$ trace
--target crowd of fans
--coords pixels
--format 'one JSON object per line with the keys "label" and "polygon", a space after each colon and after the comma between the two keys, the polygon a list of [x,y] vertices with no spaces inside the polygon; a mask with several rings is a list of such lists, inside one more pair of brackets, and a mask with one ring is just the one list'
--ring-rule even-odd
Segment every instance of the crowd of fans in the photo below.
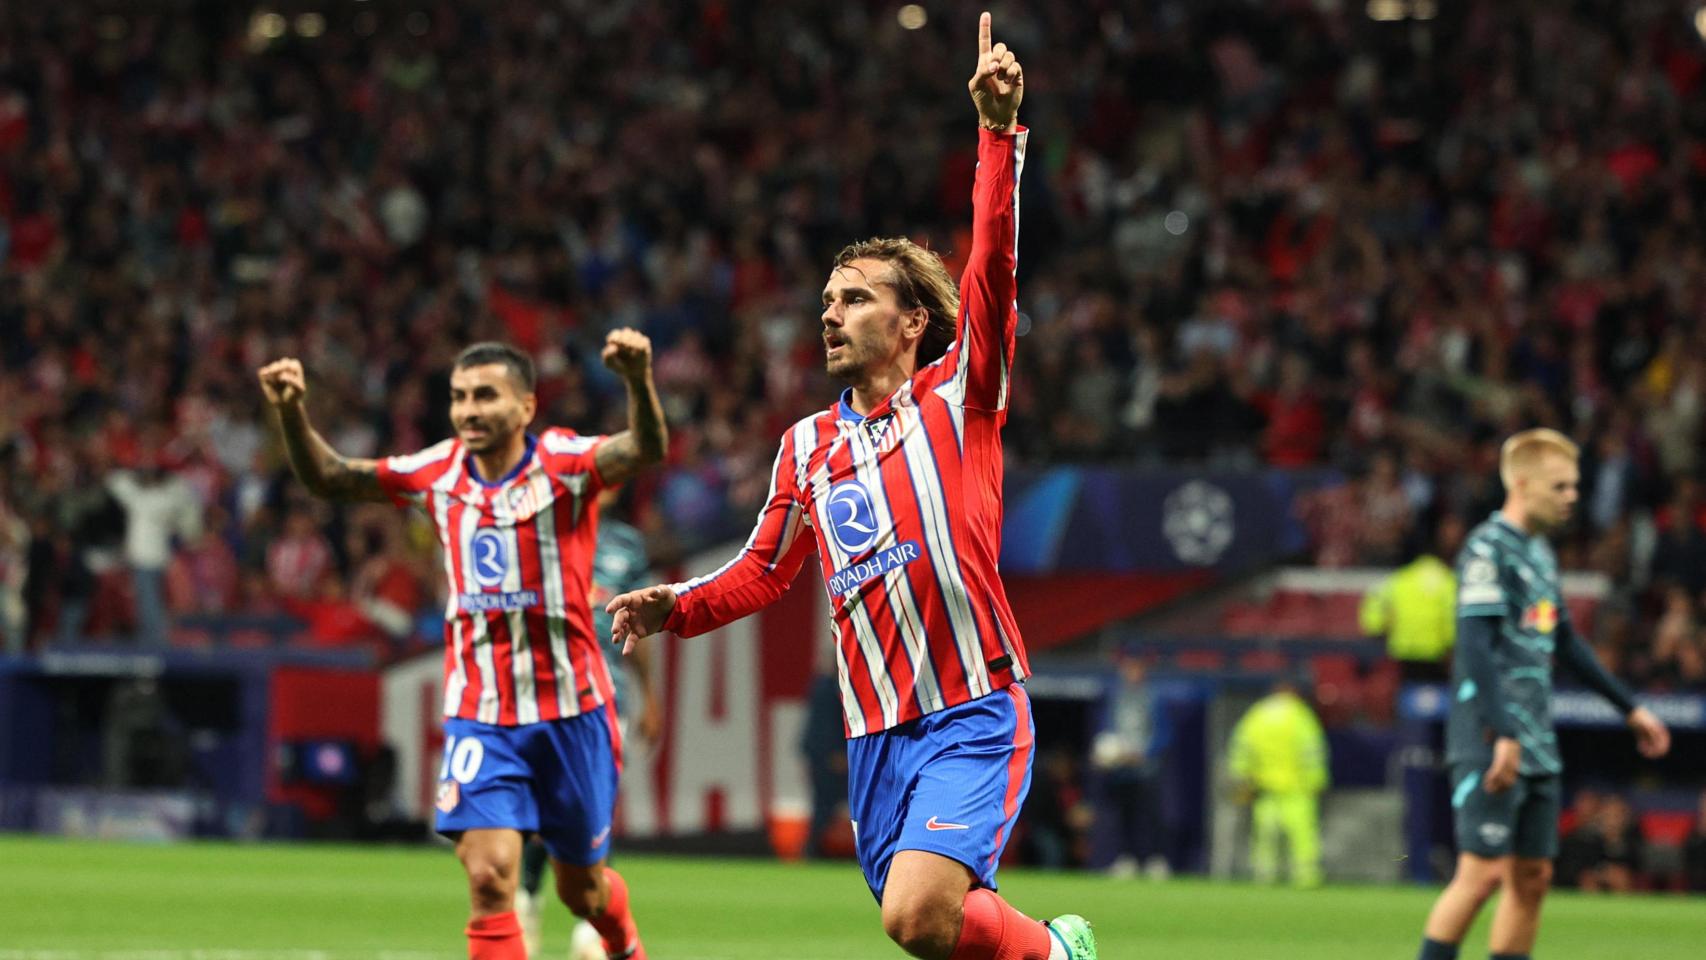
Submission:
{"label": "crowd of fans", "polygon": [[[160,615],[289,609],[338,635],[368,621],[396,633],[437,588],[421,533],[391,511],[332,511],[302,497],[269,441],[252,371],[280,354],[305,358],[317,422],[339,450],[358,457],[419,448],[444,435],[445,365],[462,343],[501,336],[539,358],[542,419],[591,431],[620,424],[620,388],[595,362],[606,329],[631,324],[651,334],[674,443],[667,468],[644,482],[640,520],[664,561],[743,530],[764,490],[780,427],[828,401],[815,308],[831,253],[860,236],[908,233],[956,260],[965,252],[975,137],[961,75],[976,4],[936,4],[909,30],[888,4],[526,0],[494,5],[339,4],[311,15],[189,0],[143,12],[72,1],[0,10],[0,630],[14,643],[66,628],[154,631]],[[1342,469],[1349,479],[1315,525],[1320,563],[1391,563],[1444,512],[1471,520],[1497,503],[1496,442],[1517,427],[1554,424],[1579,439],[1586,454],[1581,519],[1560,546],[1567,565],[1597,567],[1631,588],[1606,619],[1602,653],[1686,684],[1706,683],[1706,510],[1696,486],[1706,405],[1706,100],[1703,44],[1675,3],[1482,0],[1438,6],[1440,19],[1374,22],[1357,2],[1198,3],[1030,4],[996,11],[1003,35],[1027,64],[1026,122],[1036,129],[1023,190],[1019,346],[1007,446],[1016,463],[1080,460]]]}

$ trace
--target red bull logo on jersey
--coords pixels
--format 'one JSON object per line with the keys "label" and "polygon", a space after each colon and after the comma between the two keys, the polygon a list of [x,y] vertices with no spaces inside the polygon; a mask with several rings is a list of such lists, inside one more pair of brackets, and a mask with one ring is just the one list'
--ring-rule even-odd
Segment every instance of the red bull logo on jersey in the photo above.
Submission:
{"label": "red bull logo on jersey", "polygon": [[852,592],[868,581],[918,559],[922,555],[917,541],[908,541],[879,552],[866,560],[854,563],[834,573],[828,580],[829,590],[833,595],[844,595]]}
{"label": "red bull logo on jersey", "polygon": [[1544,634],[1551,634],[1558,624],[1558,608],[1551,600],[1542,600],[1525,608],[1520,625],[1525,629]]}

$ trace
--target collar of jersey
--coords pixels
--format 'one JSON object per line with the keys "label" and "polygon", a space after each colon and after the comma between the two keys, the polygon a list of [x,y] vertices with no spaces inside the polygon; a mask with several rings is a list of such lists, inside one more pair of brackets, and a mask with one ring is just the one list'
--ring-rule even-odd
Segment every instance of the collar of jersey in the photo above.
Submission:
{"label": "collar of jersey", "polygon": [[886,412],[893,398],[892,394],[877,405],[870,415],[861,415],[851,406],[852,388],[847,386],[843,391],[836,407],[837,418],[841,420],[855,422],[862,422],[872,415],[879,415]]}
{"label": "collar of jersey", "polygon": [[1529,539],[1530,535],[1508,519],[1501,510],[1496,510],[1492,515],[1493,519],[1525,540]]}
{"label": "collar of jersey", "polygon": [[529,433],[525,435],[526,447],[524,455],[512,469],[502,477],[494,481],[487,481],[479,473],[471,453],[465,454],[465,467],[469,477],[482,487],[489,489],[501,487],[517,477],[530,465],[534,457],[538,441],[535,435]]}

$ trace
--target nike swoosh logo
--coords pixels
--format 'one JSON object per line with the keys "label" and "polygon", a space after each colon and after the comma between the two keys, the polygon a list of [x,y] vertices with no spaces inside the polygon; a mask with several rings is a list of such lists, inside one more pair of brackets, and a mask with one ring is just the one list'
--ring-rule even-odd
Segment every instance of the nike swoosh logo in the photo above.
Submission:
{"label": "nike swoosh logo", "polygon": [[592,838],[590,845],[590,849],[595,849],[604,843],[610,832],[611,828],[608,824],[605,828]]}
{"label": "nike swoosh logo", "polygon": [[932,831],[955,830],[965,830],[969,829],[969,825],[963,824],[940,822],[936,816],[932,816],[925,825],[926,829]]}

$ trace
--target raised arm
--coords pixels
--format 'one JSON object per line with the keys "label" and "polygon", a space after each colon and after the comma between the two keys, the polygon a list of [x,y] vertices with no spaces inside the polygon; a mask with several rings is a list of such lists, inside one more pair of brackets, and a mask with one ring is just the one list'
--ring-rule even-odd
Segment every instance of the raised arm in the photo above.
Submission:
{"label": "raised arm", "polygon": [[634,642],[666,627],[681,636],[694,636],[739,619],[773,602],[787,589],[815,544],[806,526],[804,508],[794,492],[792,433],[783,440],[775,465],[769,497],[745,546],[735,558],[710,575],[671,585],[657,585],[617,596],[605,609],[613,616],[612,639],[631,651]]}
{"label": "raised arm", "polygon": [[293,472],[310,492],[322,498],[346,501],[381,501],[389,499],[378,478],[377,460],[342,457],[321,437],[308,420],[304,405],[307,389],[303,365],[296,358],[283,358],[258,370],[261,387],[274,413],[274,420],[286,450]]}
{"label": "raised arm", "polygon": [[623,379],[627,392],[629,429],[612,436],[598,447],[595,457],[600,476],[607,485],[621,484],[646,466],[661,462],[667,449],[668,437],[660,400],[653,381],[651,344],[649,338],[635,330],[624,328],[609,333],[601,358],[604,365]]}
{"label": "raised arm", "polygon": [[1017,319],[1016,288],[1017,189],[1028,134],[1017,122],[1017,111],[1024,92],[1023,70],[1005,43],[991,43],[991,17],[985,12],[980,19],[978,66],[967,84],[979,117],[979,151],[973,195],[973,238],[961,284],[961,311],[956,372],[964,379],[964,404],[976,409],[1005,410]]}

